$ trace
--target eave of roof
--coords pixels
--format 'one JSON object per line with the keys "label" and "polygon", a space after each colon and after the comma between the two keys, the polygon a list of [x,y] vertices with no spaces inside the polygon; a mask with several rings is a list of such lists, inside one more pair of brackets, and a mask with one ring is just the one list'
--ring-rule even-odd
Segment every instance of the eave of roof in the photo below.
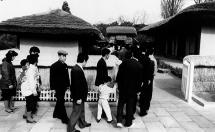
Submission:
{"label": "eave of roof", "polygon": [[111,27],[107,27],[106,30],[107,35],[113,34],[117,34],[115,35],[120,34],[124,34],[127,35],[125,34],[132,35],[136,36],[137,34],[137,32],[135,28],[134,27],[124,26],[109,26]]}
{"label": "eave of roof", "polygon": [[[188,16],[186,20],[184,21],[187,21],[192,18],[189,18],[190,15],[192,15],[198,19],[197,17],[201,18],[208,14],[209,14],[213,13],[215,16],[215,2],[210,2],[206,3],[203,3],[190,6],[181,11],[175,15],[173,16],[158,22],[151,24],[140,29],[139,32],[143,33],[144,32],[148,32],[152,30],[154,30],[158,28],[160,28],[168,24],[172,21],[177,19],[183,16]],[[193,15],[196,14],[196,16]]]}
{"label": "eave of roof", "polygon": [[61,10],[62,9],[56,9],[58,10],[53,10],[47,13],[42,14],[38,14],[27,16],[9,19],[0,23],[0,32],[20,33],[31,33],[50,34],[73,34],[78,35],[92,33],[97,35],[101,33],[98,29],[82,19]]}

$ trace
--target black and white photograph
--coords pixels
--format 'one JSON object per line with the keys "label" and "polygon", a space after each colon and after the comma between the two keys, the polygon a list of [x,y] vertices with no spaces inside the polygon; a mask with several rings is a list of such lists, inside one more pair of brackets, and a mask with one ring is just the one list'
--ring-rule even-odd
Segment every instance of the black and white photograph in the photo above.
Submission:
{"label": "black and white photograph", "polygon": [[215,132],[215,4],[215,0],[0,0],[0,132]]}

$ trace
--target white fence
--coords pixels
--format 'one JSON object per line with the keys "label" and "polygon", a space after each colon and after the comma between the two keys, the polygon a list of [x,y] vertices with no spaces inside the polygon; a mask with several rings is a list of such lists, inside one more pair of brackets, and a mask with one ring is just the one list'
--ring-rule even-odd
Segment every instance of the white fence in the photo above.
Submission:
{"label": "white fence", "polygon": [[[42,92],[41,90],[40,99],[42,101],[56,101],[55,92],[56,91],[50,90],[43,90]],[[98,92],[96,91],[90,91],[88,92],[87,101],[90,102],[96,102],[98,99]],[[17,91],[17,96],[14,97],[15,100],[21,101],[25,100],[25,97],[23,97],[20,90]],[[67,89],[65,96],[65,101],[67,101],[71,102],[72,100],[70,95],[71,95],[70,91],[68,90]],[[108,101],[113,102],[117,101],[116,100],[116,93],[111,93]]]}

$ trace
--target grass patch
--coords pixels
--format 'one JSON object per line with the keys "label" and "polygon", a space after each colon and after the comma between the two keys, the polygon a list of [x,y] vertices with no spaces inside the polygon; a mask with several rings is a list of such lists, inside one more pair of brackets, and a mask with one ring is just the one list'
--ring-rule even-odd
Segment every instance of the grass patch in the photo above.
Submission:
{"label": "grass patch", "polygon": [[166,61],[160,60],[158,58],[158,68],[167,69],[168,69],[172,72],[171,73],[180,78],[182,77],[182,68],[174,67],[171,65],[167,63],[164,62]]}

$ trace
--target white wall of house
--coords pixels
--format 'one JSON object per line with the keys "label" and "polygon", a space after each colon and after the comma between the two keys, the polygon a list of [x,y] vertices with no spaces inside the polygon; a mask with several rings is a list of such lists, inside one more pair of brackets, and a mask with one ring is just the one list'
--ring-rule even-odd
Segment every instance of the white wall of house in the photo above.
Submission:
{"label": "white wall of house", "polygon": [[215,28],[207,27],[202,27],[201,31],[200,46],[200,55],[215,55]]}
{"label": "white wall of house", "polygon": [[[57,51],[61,49],[67,51],[68,53],[66,63],[70,66],[75,64],[77,59],[77,54],[78,56],[79,50],[78,41],[72,40],[61,40],[43,39],[35,37],[34,38],[22,37],[20,39],[20,49],[12,49],[15,50],[18,54],[18,55],[13,62],[14,65],[20,65],[20,61],[25,58],[26,58],[29,53],[30,47],[35,46],[37,46],[40,50],[40,54],[38,66],[49,66],[53,63],[58,60],[58,56]],[[89,55],[89,59],[87,65],[85,66],[90,67],[94,67],[96,66],[98,61],[101,57],[101,55]],[[109,58],[109,60],[107,62],[107,66],[115,66],[116,62],[117,61],[115,56],[111,55]],[[0,51],[0,60],[2,60],[5,56],[8,50],[4,50]]]}
{"label": "white wall of house", "polygon": [[[14,49],[17,53],[18,51],[18,55],[16,58],[13,63],[15,65],[19,65],[21,60],[25,58],[29,53],[29,51],[30,47],[35,46],[37,46],[40,50],[40,54],[39,61],[38,65],[43,66],[49,66],[53,63],[58,60],[58,56],[57,51],[61,49],[67,51],[68,53],[67,59],[66,62],[69,65],[73,65],[75,64],[78,53],[78,41],[72,40],[62,40],[62,39],[58,41],[59,40],[45,39],[33,38],[29,38],[25,37],[27,38],[20,38],[20,49]],[[8,50],[5,50],[0,53],[0,59],[4,57]]]}

